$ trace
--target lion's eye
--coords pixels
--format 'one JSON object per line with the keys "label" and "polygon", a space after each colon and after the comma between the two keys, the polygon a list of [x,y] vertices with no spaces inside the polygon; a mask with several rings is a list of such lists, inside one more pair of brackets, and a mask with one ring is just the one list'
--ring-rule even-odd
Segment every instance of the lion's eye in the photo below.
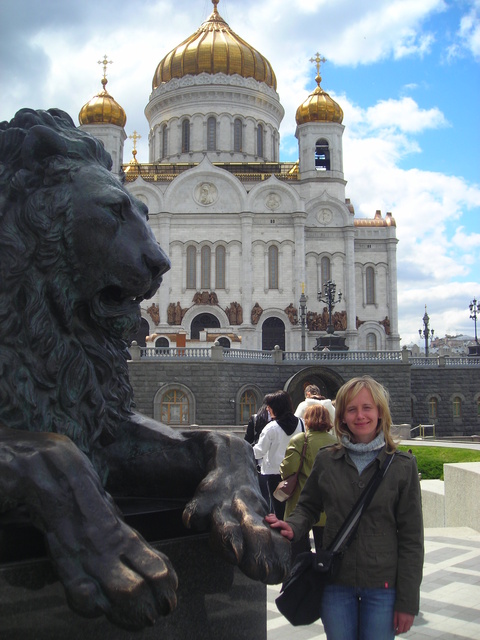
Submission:
{"label": "lion's eye", "polygon": [[117,216],[119,217],[123,217],[123,207],[121,203],[112,203],[110,206],[111,211]]}

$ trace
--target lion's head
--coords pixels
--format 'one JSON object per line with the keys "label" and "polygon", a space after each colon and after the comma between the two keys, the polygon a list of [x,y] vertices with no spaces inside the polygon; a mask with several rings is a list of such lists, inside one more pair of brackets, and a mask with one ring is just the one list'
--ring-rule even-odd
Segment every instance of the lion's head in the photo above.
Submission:
{"label": "lion's head", "polygon": [[148,225],[147,208],[128,193],[119,180],[110,173],[111,159],[99,141],[76,128],[70,117],[60,110],[38,111],[23,108],[11,122],[0,123],[0,420],[10,427],[65,433],[89,454],[106,438],[114,436],[115,426],[131,412],[132,398],[126,367],[126,339],[139,321],[139,303],[154,294],[170,265]]}

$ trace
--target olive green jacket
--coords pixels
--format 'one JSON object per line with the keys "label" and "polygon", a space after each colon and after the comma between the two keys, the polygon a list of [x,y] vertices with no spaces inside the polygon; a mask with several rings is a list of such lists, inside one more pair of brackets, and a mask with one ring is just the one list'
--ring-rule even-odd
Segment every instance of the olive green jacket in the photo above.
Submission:
{"label": "olive green jacket", "polygon": [[[370,588],[396,588],[395,611],[416,615],[419,609],[419,597],[424,555],[421,495],[416,462],[410,454],[398,451],[367,509],[362,515],[357,533],[342,558],[335,583],[347,586]],[[325,510],[327,518],[324,534],[324,548],[328,547],[372,476],[386,457],[385,447],[381,449],[377,457],[359,474],[345,447],[330,447],[319,452],[294,511],[287,519],[294,532],[294,540],[298,539],[316,523],[320,513]]]}
{"label": "olive green jacket", "polygon": [[[287,500],[285,508],[285,517],[287,518],[293,511],[297,503],[298,499],[307,479],[310,474],[317,454],[320,449],[338,442],[336,438],[328,432],[311,431],[307,429],[307,446],[305,458],[299,476],[297,485],[295,490],[291,497]],[[293,474],[298,470],[305,437],[305,433],[299,433],[292,437],[287,447],[284,459],[280,466],[280,473],[283,479]],[[325,516],[323,513],[316,525],[324,525],[325,521]]]}

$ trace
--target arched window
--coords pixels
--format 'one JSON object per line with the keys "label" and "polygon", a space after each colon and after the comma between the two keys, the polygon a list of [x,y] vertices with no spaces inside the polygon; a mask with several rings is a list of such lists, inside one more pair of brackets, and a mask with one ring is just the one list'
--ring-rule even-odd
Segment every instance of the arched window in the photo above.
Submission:
{"label": "arched window", "polygon": [[211,252],[210,247],[204,246],[201,250],[201,289],[210,289],[210,274],[211,256]]}
{"label": "arched window", "polygon": [[431,397],[428,402],[429,412],[429,420],[433,420],[437,418],[438,416],[438,401],[436,397]]}
{"label": "arched window", "polygon": [[251,416],[257,412],[257,402],[255,394],[252,390],[245,390],[241,397],[240,402],[240,422],[246,424]]}
{"label": "arched window", "polygon": [[216,137],[217,123],[215,117],[212,116],[207,119],[207,151],[215,151],[217,148]]}
{"label": "arched window", "polygon": [[155,342],[155,347],[166,348],[167,348],[171,345],[169,345],[169,340],[168,339],[164,337],[159,337]]}
{"label": "arched window", "polygon": [[279,289],[278,278],[278,248],[274,245],[269,247],[268,252],[268,289]]}
{"label": "arched window", "polygon": [[323,171],[330,170],[330,154],[328,141],[324,139],[320,139],[316,141],[315,150],[315,166],[316,170]]}
{"label": "arched window", "polygon": [[456,395],[453,399],[453,417],[456,418],[461,418],[462,414],[462,401],[460,397]]}
{"label": "arched window", "polygon": [[262,157],[263,157],[263,144],[264,132],[263,125],[259,124],[257,128],[257,156]]}
{"label": "arched window", "polygon": [[186,289],[196,289],[196,248],[193,246],[188,246],[186,252]]}
{"label": "arched window", "polygon": [[168,154],[168,133],[167,126],[165,123],[162,127],[162,151],[161,156],[162,158],[166,158]]}
{"label": "arched window", "polygon": [[226,280],[226,252],[224,246],[217,246],[215,253],[215,289],[224,289]]}
{"label": "arched window", "polygon": [[377,338],[375,333],[368,333],[366,337],[366,347],[367,351],[377,351]]}
{"label": "arched window", "polygon": [[225,348],[230,348],[231,344],[229,339],[226,337],[219,337],[218,340],[217,340],[220,345]]}
{"label": "arched window", "polygon": [[321,260],[321,287],[322,293],[325,284],[331,280],[331,263],[329,257],[323,257]]}
{"label": "arched window", "polygon": [[182,153],[190,152],[190,122],[188,119],[184,119],[182,123]]}
{"label": "arched window", "polygon": [[366,267],[366,304],[375,304],[375,275],[373,267]]}
{"label": "arched window", "polygon": [[243,134],[242,136],[243,125],[241,119],[237,118],[234,122],[234,152],[241,152],[243,147]]}
{"label": "arched window", "polygon": [[161,421],[166,424],[171,425],[186,425],[190,423],[189,414],[189,405],[188,398],[184,392],[179,389],[171,389],[162,396],[160,407],[161,411]]}

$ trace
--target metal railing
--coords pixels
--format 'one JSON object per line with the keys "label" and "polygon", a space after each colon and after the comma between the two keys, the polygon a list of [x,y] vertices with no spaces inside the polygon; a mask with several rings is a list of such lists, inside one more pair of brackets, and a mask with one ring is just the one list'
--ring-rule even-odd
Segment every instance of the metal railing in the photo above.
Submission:
{"label": "metal railing", "polygon": [[205,347],[142,347],[132,344],[130,350],[132,360],[166,360],[175,361],[179,360],[229,362],[235,361],[280,364],[284,363],[293,364],[297,363],[340,362],[354,362],[377,363],[382,364],[403,362],[414,367],[448,367],[459,366],[476,367],[480,366],[480,357],[448,357],[444,356],[427,358],[410,357],[405,351],[366,351],[362,350],[336,351],[301,351],[289,352],[278,349],[266,350],[231,349],[217,345]]}

